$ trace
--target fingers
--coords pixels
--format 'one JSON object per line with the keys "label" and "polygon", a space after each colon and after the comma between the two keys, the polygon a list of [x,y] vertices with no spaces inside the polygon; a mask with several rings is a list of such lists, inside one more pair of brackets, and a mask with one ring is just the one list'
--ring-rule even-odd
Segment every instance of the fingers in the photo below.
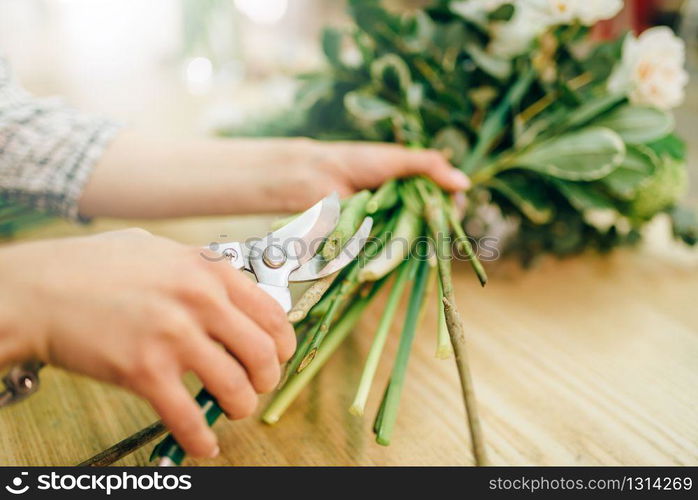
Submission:
{"label": "fingers", "polygon": [[192,348],[189,358],[188,367],[195,372],[206,388],[215,398],[228,417],[232,419],[243,419],[253,414],[258,402],[258,397],[243,367],[226,352],[210,341],[205,341]]}
{"label": "fingers", "polygon": [[157,383],[151,383],[140,388],[137,392],[149,401],[154,410],[158,413],[179,444],[184,448],[187,453],[195,457],[215,457],[218,453],[217,438],[206,422],[200,408],[182,384],[177,373],[169,377],[164,377]]}
{"label": "fingers", "polygon": [[281,370],[275,342],[264,330],[244,313],[236,308],[221,304],[216,307],[217,311],[210,313],[206,327],[212,337],[224,345],[244,367],[251,382],[257,392],[264,393],[272,391],[280,380]]}
{"label": "fingers", "polygon": [[296,346],[296,339],[294,329],[288,321],[285,313],[277,302],[250,280],[246,278],[238,271],[228,266],[212,264],[213,268],[223,279],[230,301],[268,335],[272,338],[275,344],[279,362],[283,363],[292,356]]}
{"label": "fingers", "polygon": [[389,153],[392,157],[388,164],[393,166],[393,172],[396,177],[403,177],[417,175],[424,175],[429,177],[444,189],[450,191],[463,191],[468,189],[471,184],[467,176],[462,172],[451,165],[441,153],[431,150],[410,150],[399,147]]}

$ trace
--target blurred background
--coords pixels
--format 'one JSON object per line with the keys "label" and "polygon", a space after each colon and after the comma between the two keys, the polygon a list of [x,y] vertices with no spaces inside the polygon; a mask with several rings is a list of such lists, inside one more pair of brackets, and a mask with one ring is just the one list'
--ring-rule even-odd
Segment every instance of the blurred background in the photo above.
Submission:
{"label": "blurred background", "polygon": [[[255,115],[268,113],[290,102],[295,87],[293,74],[319,67],[322,61],[318,40],[322,26],[347,24],[344,0],[0,0],[0,53],[7,57],[24,86],[33,93],[40,96],[59,95],[80,109],[113,117],[130,125],[177,135],[208,134],[223,124],[238,124]],[[640,30],[655,24],[669,24],[687,41],[689,69],[694,77],[688,90],[686,104],[676,112],[680,135],[689,141],[693,197],[698,193],[698,79],[698,0],[628,0],[626,10],[618,18],[599,27],[600,36],[612,35],[630,27]],[[421,0],[387,0],[396,8],[406,8],[425,2]]]}

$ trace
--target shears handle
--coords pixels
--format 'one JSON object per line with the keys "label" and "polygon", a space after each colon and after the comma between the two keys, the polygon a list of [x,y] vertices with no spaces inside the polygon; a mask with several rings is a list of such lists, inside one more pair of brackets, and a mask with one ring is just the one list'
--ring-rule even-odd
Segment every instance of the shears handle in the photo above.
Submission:
{"label": "shears handle", "polygon": [[[181,464],[185,457],[185,452],[172,435],[170,434],[155,447],[151,455],[150,460],[152,461],[159,458],[158,466],[177,466]],[[222,409],[218,404],[215,398],[205,389],[201,389],[195,398],[197,403],[201,408],[208,425],[212,426],[222,413]]]}

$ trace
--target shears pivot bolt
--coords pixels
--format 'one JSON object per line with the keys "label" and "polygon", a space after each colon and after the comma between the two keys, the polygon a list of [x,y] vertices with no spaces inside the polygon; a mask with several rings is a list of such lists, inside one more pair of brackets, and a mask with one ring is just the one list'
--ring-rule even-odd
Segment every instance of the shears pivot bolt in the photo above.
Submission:
{"label": "shears pivot bolt", "polygon": [[287,256],[284,250],[281,246],[277,245],[271,245],[266,247],[263,254],[263,261],[268,267],[273,269],[277,269],[281,267],[285,264],[287,260]]}

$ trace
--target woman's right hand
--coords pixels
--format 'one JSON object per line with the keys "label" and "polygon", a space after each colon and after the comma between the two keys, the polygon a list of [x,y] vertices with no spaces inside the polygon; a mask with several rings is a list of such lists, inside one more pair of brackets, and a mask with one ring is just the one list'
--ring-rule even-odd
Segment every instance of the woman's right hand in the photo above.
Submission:
{"label": "woman's right hand", "polygon": [[32,358],[122,386],[147,399],[188,454],[200,457],[217,455],[218,449],[216,436],[207,425],[199,408],[181,381],[183,372],[194,371],[232,420],[252,415],[257,403],[257,394],[273,390],[280,379],[280,364],[289,359],[295,348],[295,334],[280,306],[241,272],[230,267],[226,261],[210,262],[200,256],[200,250],[134,229],[86,237],[14,245],[0,249],[0,366],[16,361]]}

